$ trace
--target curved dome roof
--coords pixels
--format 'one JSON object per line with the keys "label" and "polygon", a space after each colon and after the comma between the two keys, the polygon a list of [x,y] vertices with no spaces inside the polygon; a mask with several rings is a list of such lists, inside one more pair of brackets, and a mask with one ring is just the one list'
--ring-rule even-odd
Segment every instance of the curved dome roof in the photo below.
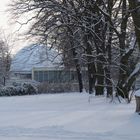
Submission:
{"label": "curved dome roof", "polygon": [[32,45],[27,47],[26,47],[20,50],[14,57],[12,61],[11,68],[10,70],[13,71],[31,71],[33,67],[46,67],[51,68],[49,67],[54,67],[58,66],[61,62],[61,59],[62,61],[60,54],[59,56],[57,51],[53,49],[49,49],[49,48],[42,45]]}

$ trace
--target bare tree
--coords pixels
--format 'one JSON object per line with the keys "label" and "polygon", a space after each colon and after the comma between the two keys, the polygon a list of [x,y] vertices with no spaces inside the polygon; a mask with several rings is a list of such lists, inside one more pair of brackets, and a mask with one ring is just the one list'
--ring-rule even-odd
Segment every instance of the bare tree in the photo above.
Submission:
{"label": "bare tree", "polygon": [[[137,48],[134,37],[134,29],[132,23],[131,12],[135,25],[135,29],[138,43],[140,44],[139,37],[139,19],[138,21],[139,14],[138,9],[139,3],[125,0],[90,0],[86,1],[82,0],[64,0],[60,1],[56,0],[14,0],[11,6],[12,11],[13,15],[17,18],[25,14],[30,14],[28,21],[20,24],[23,25],[28,23],[32,23],[30,28],[28,34],[39,37],[40,41],[51,45],[51,47],[56,47],[59,51],[64,53],[64,56],[70,56],[67,54],[72,54],[69,59],[73,60],[76,68],[79,82],[79,88],[81,92],[83,87],[81,69],[83,65],[87,67],[88,71],[89,89],[89,93],[93,93],[93,89],[95,88],[96,95],[100,95],[104,94],[105,88],[107,89],[107,95],[109,96],[113,94],[113,85],[116,90],[116,94],[125,98],[129,99],[129,93],[134,82],[136,76],[139,72],[134,73],[137,64],[135,63],[130,69],[130,62],[134,56],[135,51]],[[115,72],[118,71],[119,78],[113,79],[112,74],[112,67],[116,67]]]}
{"label": "bare tree", "polygon": [[5,85],[6,79],[7,77],[8,79],[10,67],[11,61],[11,54],[10,53],[8,44],[2,39],[0,39],[0,77],[1,81],[0,79],[2,85]]}

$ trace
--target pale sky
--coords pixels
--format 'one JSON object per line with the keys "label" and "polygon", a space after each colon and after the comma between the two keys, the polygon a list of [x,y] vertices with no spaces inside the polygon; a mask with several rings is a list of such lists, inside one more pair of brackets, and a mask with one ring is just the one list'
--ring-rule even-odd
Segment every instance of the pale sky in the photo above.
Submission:
{"label": "pale sky", "polygon": [[[24,40],[19,40],[19,35],[17,34],[21,33],[17,31],[18,27],[17,25],[11,25],[10,21],[10,17],[9,13],[6,12],[6,11],[8,7],[8,4],[13,0],[0,0],[0,30],[4,30],[4,33],[9,36],[9,35],[11,36],[11,40],[9,40],[13,43],[13,47],[12,51],[13,50],[12,52],[14,53],[18,51],[20,49],[28,44],[28,41]],[[14,44],[13,42],[14,39]]]}
{"label": "pale sky", "polygon": [[1,0],[0,3],[0,27],[2,28],[6,28],[7,26],[8,17],[6,16],[8,16],[5,11],[6,11],[7,5],[8,4],[10,0]]}

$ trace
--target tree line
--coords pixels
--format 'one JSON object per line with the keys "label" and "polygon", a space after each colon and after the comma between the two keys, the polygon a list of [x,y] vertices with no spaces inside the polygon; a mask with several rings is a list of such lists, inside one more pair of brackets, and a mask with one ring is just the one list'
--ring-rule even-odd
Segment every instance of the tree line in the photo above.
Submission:
{"label": "tree line", "polygon": [[[126,98],[129,103],[131,96],[131,91],[133,87],[137,77],[140,72],[139,58],[140,40],[140,2],[137,0],[68,0],[13,0],[10,5],[10,11],[12,12],[12,16],[22,25],[29,23],[31,25],[28,31],[28,35],[37,37],[38,41],[42,43],[47,44],[52,47],[57,49],[63,56],[64,60],[64,64],[75,67],[77,74],[79,85],[79,91],[82,92],[83,86],[82,68],[86,66],[89,85],[88,90],[91,95],[95,91],[95,95],[102,95],[106,92],[108,97],[113,96],[114,92],[117,97],[122,96],[120,97]],[[26,22],[19,22],[23,15],[27,17]]]}

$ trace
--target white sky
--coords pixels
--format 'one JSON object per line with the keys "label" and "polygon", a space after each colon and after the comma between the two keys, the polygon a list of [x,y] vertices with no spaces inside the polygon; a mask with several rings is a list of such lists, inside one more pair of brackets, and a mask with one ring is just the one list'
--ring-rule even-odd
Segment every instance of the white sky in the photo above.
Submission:
{"label": "white sky", "polygon": [[0,3],[0,27],[2,28],[6,28],[7,27],[7,23],[8,19],[7,15],[5,11],[7,8],[7,4],[8,4],[10,0],[1,0]]}
{"label": "white sky", "polygon": [[9,36],[10,34],[11,40],[9,38],[10,42],[12,42],[13,44],[13,40],[16,40],[16,42],[14,42],[13,47],[12,52],[15,53],[20,49],[26,45],[27,45],[27,41],[23,40],[21,40],[23,41],[19,40],[18,36],[20,35],[16,35],[19,33],[17,31],[18,27],[17,25],[13,26],[15,25],[11,25],[10,20],[10,16],[8,12],[6,12],[6,11],[8,7],[8,4],[13,0],[0,0],[0,31],[3,30],[4,30],[4,34],[6,34],[6,36]]}

